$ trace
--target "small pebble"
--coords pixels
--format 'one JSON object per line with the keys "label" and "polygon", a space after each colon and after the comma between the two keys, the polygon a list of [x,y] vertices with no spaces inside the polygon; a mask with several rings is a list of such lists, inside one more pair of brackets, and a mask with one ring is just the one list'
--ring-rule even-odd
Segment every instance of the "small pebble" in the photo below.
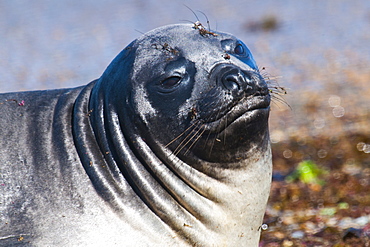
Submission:
{"label": "small pebble", "polygon": [[288,240],[284,240],[282,244],[283,247],[290,247],[294,245],[294,243],[292,241]]}
{"label": "small pebble", "polygon": [[292,233],[291,236],[293,238],[299,239],[304,237],[304,232],[302,231],[296,231]]}
{"label": "small pebble", "polygon": [[266,224],[262,224],[261,229],[263,230],[267,230],[268,229],[268,225]]}

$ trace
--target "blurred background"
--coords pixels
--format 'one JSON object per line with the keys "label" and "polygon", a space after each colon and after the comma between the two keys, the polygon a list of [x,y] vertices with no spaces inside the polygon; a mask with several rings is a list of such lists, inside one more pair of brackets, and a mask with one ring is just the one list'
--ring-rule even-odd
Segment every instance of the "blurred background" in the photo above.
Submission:
{"label": "blurred background", "polygon": [[[270,199],[265,219],[267,229],[263,231],[261,246],[369,246],[370,230],[370,127],[369,123],[370,109],[370,0],[333,0],[321,1],[267,0],[263,1],[251,0],[187,0],[86,0],[82,1],[68,0],[59,1],[37,0],[0,0],[0,93],[4,92],[72,87],[83,85],[99,77],[111,61],[124,47],[141,34],[159,26],[197,20],[185,4],[195,11],[204,11],[210,21],[212,29],[232,33],[244,41],[248,45],[264,75],[274,92],[274,101],[271,114],[270,129],[274,159],[274,173]],[[206,23],[204,16],[196,12],[201,22]],[[277,90],[273,87],[283,87],[288,94],[280,95],[285,90]]]}

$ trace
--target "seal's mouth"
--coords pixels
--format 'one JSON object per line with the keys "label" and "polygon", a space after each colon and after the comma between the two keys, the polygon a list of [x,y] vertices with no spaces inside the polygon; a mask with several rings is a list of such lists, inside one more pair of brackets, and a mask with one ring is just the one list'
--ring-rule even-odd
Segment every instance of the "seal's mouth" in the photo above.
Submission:
{"label": "seal's mouth", "polygon": [[258,116],[264,115],[268,115],[270,110],[270,97],[269,93],[265,94],[258,93],[247,97],[241,100],[235,105],[231,107],[228,111],[217,118],[210,122],[205,122],[203,126],[202,126],[204,133],[211,134],[217,134],[222,132],[226,129],[230,127],[233,123],[240,122],[247,124],[254,121]]}

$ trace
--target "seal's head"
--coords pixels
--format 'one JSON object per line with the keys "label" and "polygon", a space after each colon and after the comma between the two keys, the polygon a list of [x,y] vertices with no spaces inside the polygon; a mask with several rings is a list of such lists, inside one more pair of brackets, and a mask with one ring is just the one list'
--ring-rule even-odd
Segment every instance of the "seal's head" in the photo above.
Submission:
{"label": "seal's head", "polygon": [[[203,33],[193,25],[184,24],[161,27],[145,34],[128,46],[118,58],[122,61],[121,55],[133,60],[129,73],[126,68],[120,76],[128,77],[126,81],[118,77],[112,93],[122,97],[122,108],[129,108],[125,114],[129,114],[143,129],[147,128],[152,131],[142,130],[142,134],[151,132],[153,136],[146,137],[167,146],[178,156],[184,159],[198,158],[213,162],[233,162],[243,159],[256,149],[265,149],[268,136],[268,126],[267,122],[269,113],[270,97],[267,85],[260,74],[251,53],[245,44],[237,38],[229,34],[217,32]],[[123,69],[116,65],[114,69]]]}
{"label": "seal's head", "polygon": [[108,93],[111,100],[108,104],[116,109],[121,120],[125,118],[130,118],[129,122],[134,123],[132,128],[136,128],[148,143],[152,142],[167,147],[177,156],[186,161],[197,159],[218,163],[223,162],[232,163],[246,158],[257,149],[266,149],[268,141],[268,120],[270,100],[269,90],[266,83],[260,74],[258,68],[250,51],[242,41],[230,34],[218,32],[202,32],[196,25],[186,24],[179,24],[157,28],[145,34],[140,38],[134,41],[121,52],[110,65],[100,80],[100,83],[110,84]]}

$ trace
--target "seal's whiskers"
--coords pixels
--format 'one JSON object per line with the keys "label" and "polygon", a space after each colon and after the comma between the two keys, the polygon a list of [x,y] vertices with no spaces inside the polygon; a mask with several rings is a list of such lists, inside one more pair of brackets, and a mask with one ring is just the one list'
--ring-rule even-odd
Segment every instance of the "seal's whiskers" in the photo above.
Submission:
{"label": "seal's whiskers", "polygon": [[167,147],[177,140],[186,133],[187,133],[188,129],[189,131],[190,129],[195,127],[195,126],[198,122],[199,121],[195,122],[184,131],[179,135],[167,144],[164,146]]}
{"label": "seal's whiskers", "polygon": [[[200,121],[198,121],[191,126],[195,126],[194,127],[190,132],[181,142],[174,151],[173,153],[176,155],[180,153],[187,144],[189,144],[200,131],[200,128],[196,128],[200,125],[201,125]],[[196,129],[195,131],[194,133],[194,129]]]}
{"label": "seal's whiskers", "polygon": [[[198,134],[198,135],[188,148],[189,149],[185,152],[185,156],[190,150],[196,143],[203,134],[204,133],[206,129],[204,124],[202,124],[196,134]],[[203,128],[203,129],[201,132],[200,130]]]}

